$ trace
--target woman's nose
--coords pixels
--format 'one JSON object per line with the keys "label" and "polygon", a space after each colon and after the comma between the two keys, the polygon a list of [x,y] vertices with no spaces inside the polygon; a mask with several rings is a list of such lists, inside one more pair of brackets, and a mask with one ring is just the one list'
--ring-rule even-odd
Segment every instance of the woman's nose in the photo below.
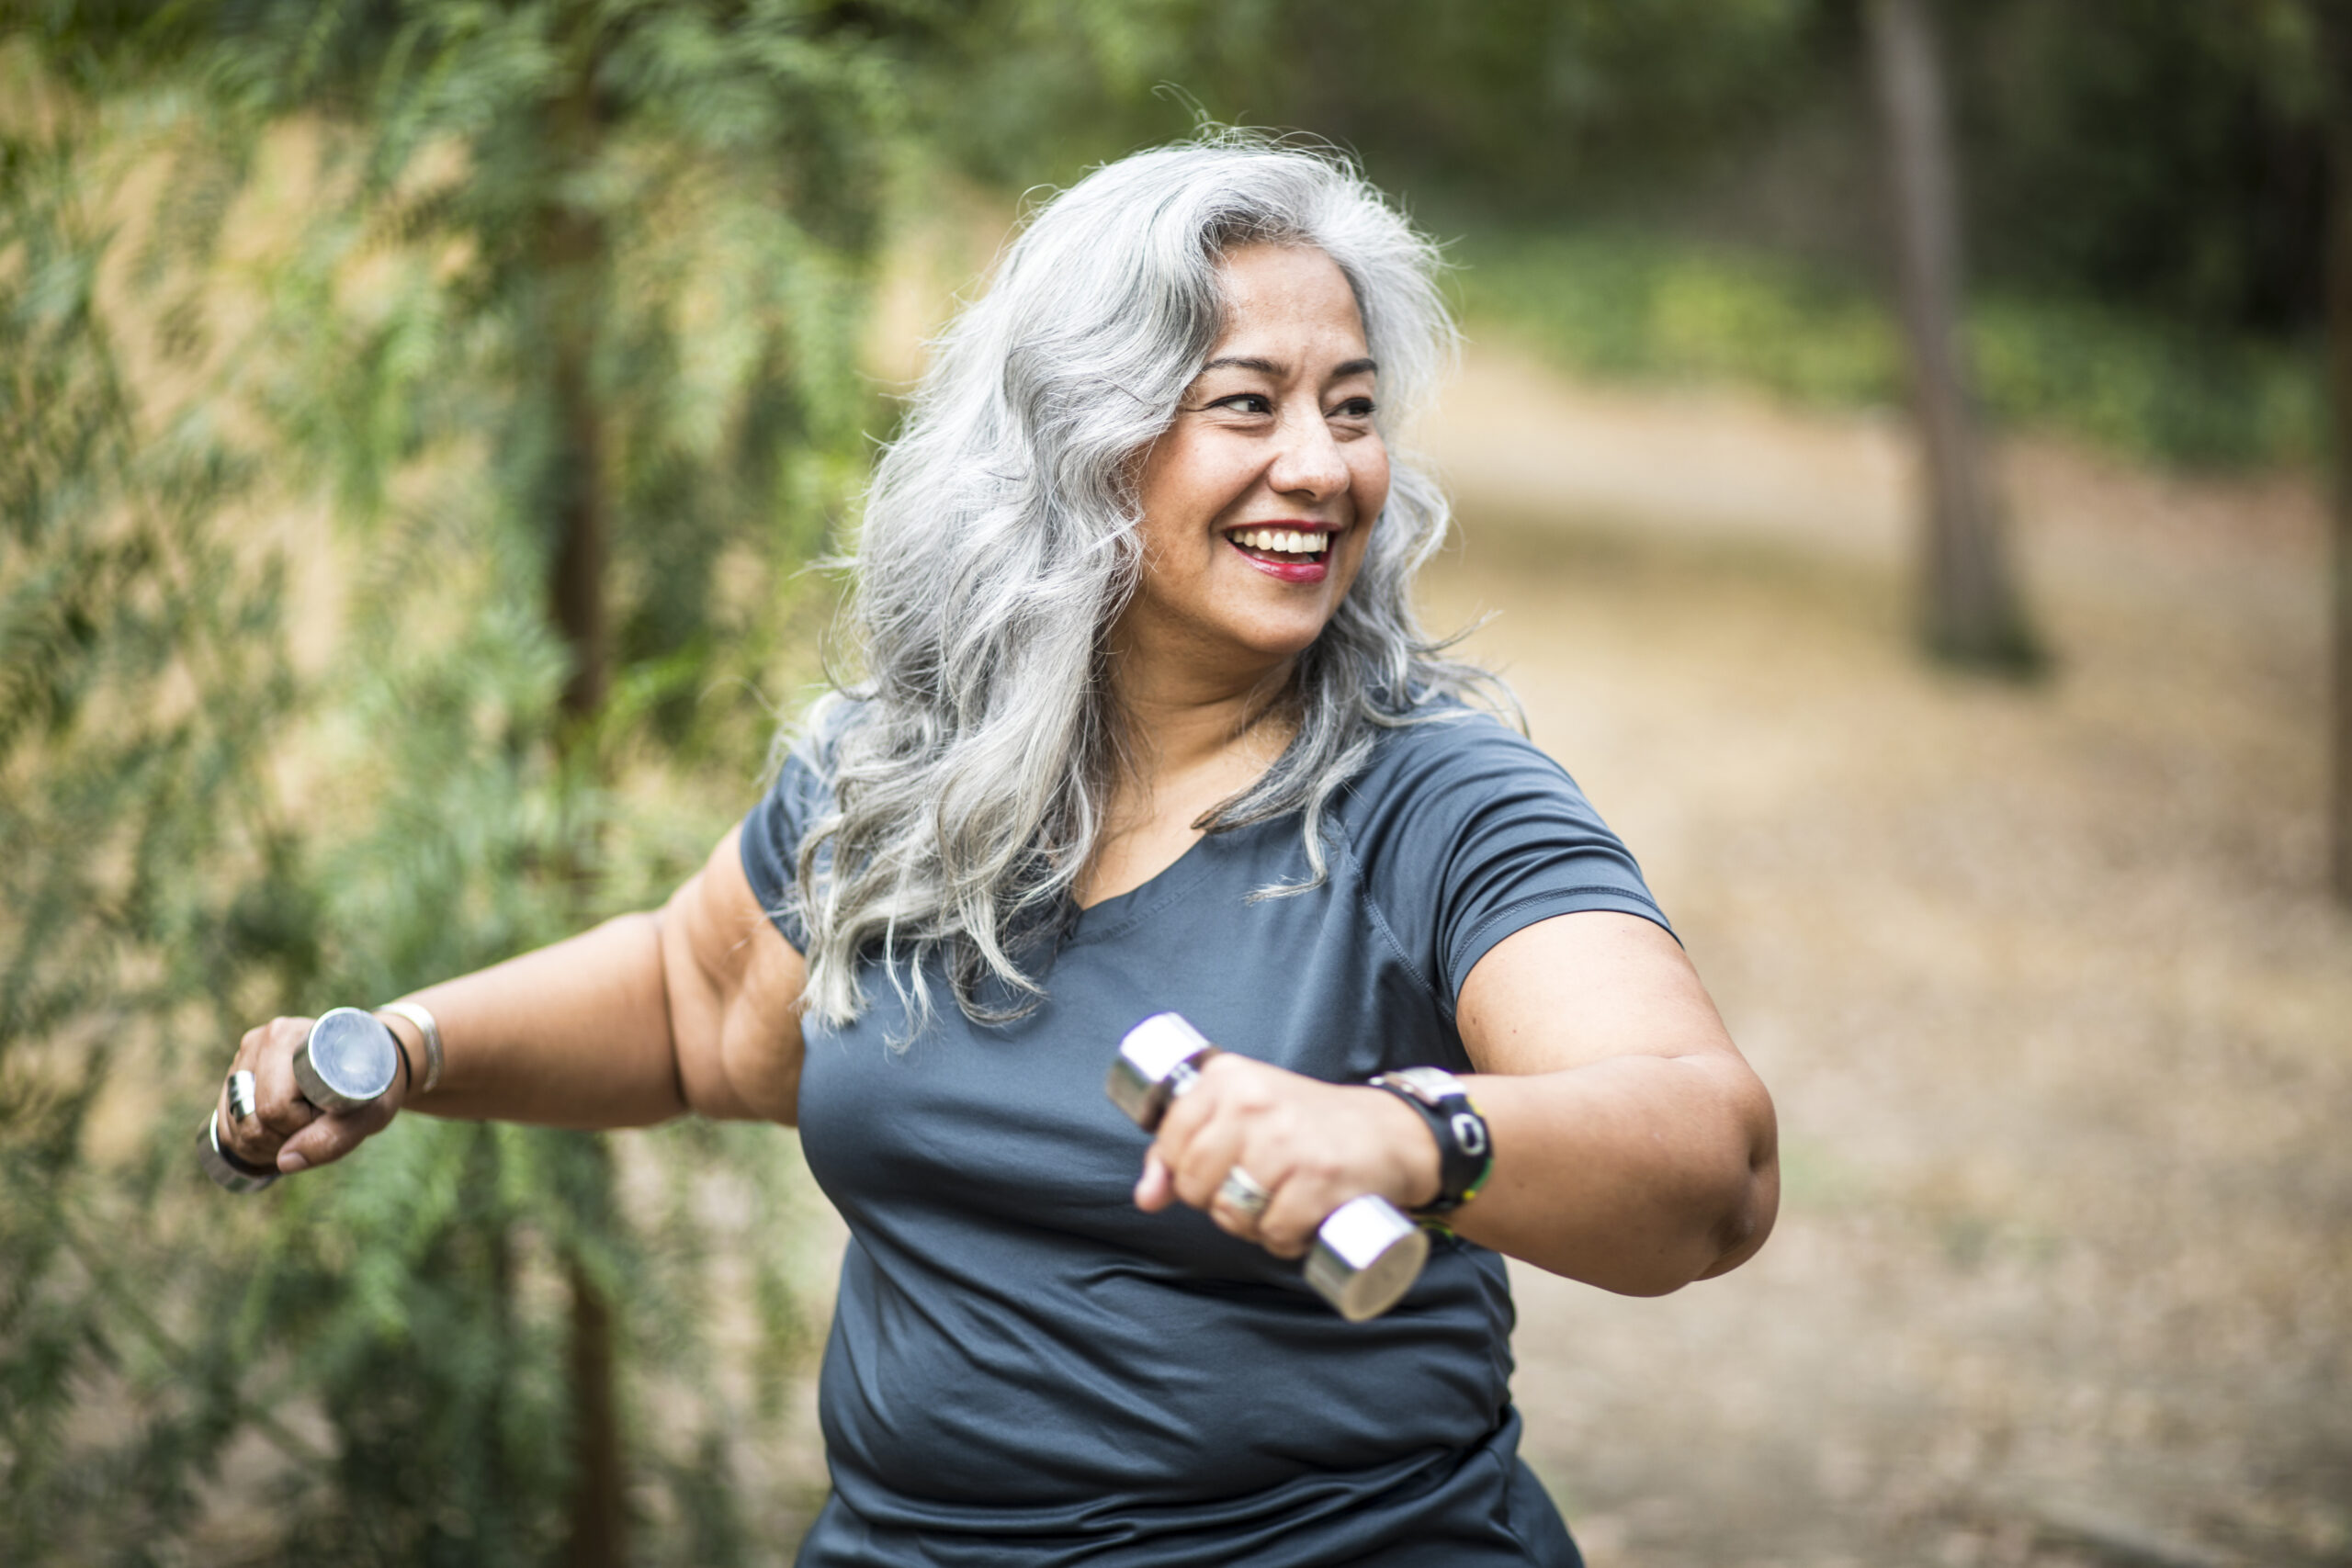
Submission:
{"label": "woman's nose", "polygon": [[1306,495],[1320,502],[1347,489],[1350,474],[1342,453],[1319,411],[1284,420],[1279,447],[1267,477],[1278,493]]}

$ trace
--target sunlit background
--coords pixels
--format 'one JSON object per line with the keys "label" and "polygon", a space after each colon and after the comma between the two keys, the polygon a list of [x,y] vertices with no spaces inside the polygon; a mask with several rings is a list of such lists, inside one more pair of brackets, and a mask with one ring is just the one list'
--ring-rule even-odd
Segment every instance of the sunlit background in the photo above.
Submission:
{"label": "sunlit background", "polygon": [[813,691],[863,474],[936,329],[1038,195],[1204,119],[1295,130],[1353,150],[1447,249],[1468,344],[1442,407],[1410,436],[1446,473],[1460,528],[1426,581],[1425,610],[1513,682],[1532,729],[1628,839],[1781,1110],[1787,1193],[1774,1240],[1742,1271],[1650,1302],[1520,1271],[1517,1383],[1528,1451],[1596,1565],[2347,1564],[2352,1545],[2352,921],[2330,884],[2327,191],[2352,172],[2351,51],[2322,0],[368,0],[14,1],[0,7],[0,1551],[6,1563],[786,1562],[825,1484],[810,1385],[842,1234],[783,1131],[691,1125],[608,1137],[404,1120],[348,1166],[233,1199],[198,1176],[191,1143],[237,1033],[273,1014],[381,999],[662,897],[758,795],[775,730]]}

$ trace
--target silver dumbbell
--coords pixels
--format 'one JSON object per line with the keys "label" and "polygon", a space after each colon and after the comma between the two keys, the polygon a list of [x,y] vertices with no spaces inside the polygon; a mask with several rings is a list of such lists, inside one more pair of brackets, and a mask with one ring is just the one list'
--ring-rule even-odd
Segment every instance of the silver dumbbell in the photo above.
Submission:
{"label": "silver dumbbell", "polygon": [[[345,1007],[330,1010],[314,1021],[305,1043],[296,1053],[291,1066],[301,1098],[323,1112],[343,1112],[364,1108],[389,1089],[401,1064],[400,1049],[392,1034],[381,1021],[362,1010]],[[198,1164],[216,1184],[232,1192],[254,1192],[270,1186],[280,1175],[275,1168],[252,1164],[223,1145],[219,1135],[217,1106],[198,1138]]]}
{"label": "silver dumbbell", "polygon": [[[1323,1220],[1305,1265],[1306,1280],[1348,1321],[1361,1322],[1385,1313],[1412,1288],[1430,1250],[1427,1232],[1378,1195],[1363,1195],[1342,1204]],[[1111,1100],[1147,1133],[1155,1133],[1172,1101],[1197,1081],[1203,1063],[1218,1049],[1177,1012],[1165,1012],[1148,1018],[1125,1035],[1105,1086]]]}

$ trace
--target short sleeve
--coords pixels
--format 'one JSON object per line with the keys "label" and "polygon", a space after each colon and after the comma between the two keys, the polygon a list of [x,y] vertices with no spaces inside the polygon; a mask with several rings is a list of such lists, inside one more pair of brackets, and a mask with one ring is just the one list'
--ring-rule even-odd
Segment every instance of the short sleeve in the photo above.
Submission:
{"label": "short sleeve", "polygon": [[752,893],[785,939],[800,953],[808,951],[808,931],[800,911],[795,874],[800,843],[811,826],[830,808],[830,792],[804,750],[797,747],[785,761],[772,788],[744,819],[740,843],[741,859]]}
{"label": "short sleeve", "polygon": [[1342,815],[1372,899],[1401,947],[1451,1010],[1468,975],[1488,951],[1519,930],[1560,914],[1598,909],[1634,914],[1673,932],[1627,847],[1604,822],[1566,772],[1529,741],[1485,714],[1463,710],[1459,716],[1392,732],[1385,753],[1352,790]]}

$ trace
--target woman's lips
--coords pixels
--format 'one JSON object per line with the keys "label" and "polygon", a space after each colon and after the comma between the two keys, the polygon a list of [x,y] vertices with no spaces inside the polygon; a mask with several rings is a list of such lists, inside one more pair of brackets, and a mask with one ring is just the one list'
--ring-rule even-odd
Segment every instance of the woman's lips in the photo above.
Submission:
{"label": "woman's lips", "polygon": [[[1321,582],[1328,575],[1332,542],[1338,536],[1333,530],[1266,528],[1234,529],[1225,536],[1226,541],[1251,565],[1270,576],[1285,582],[1304,584]],[[1310,553],[1285,547],[1312,542],[1317,547]],[[1245,536],[1253,542],[1243,543]]]}

